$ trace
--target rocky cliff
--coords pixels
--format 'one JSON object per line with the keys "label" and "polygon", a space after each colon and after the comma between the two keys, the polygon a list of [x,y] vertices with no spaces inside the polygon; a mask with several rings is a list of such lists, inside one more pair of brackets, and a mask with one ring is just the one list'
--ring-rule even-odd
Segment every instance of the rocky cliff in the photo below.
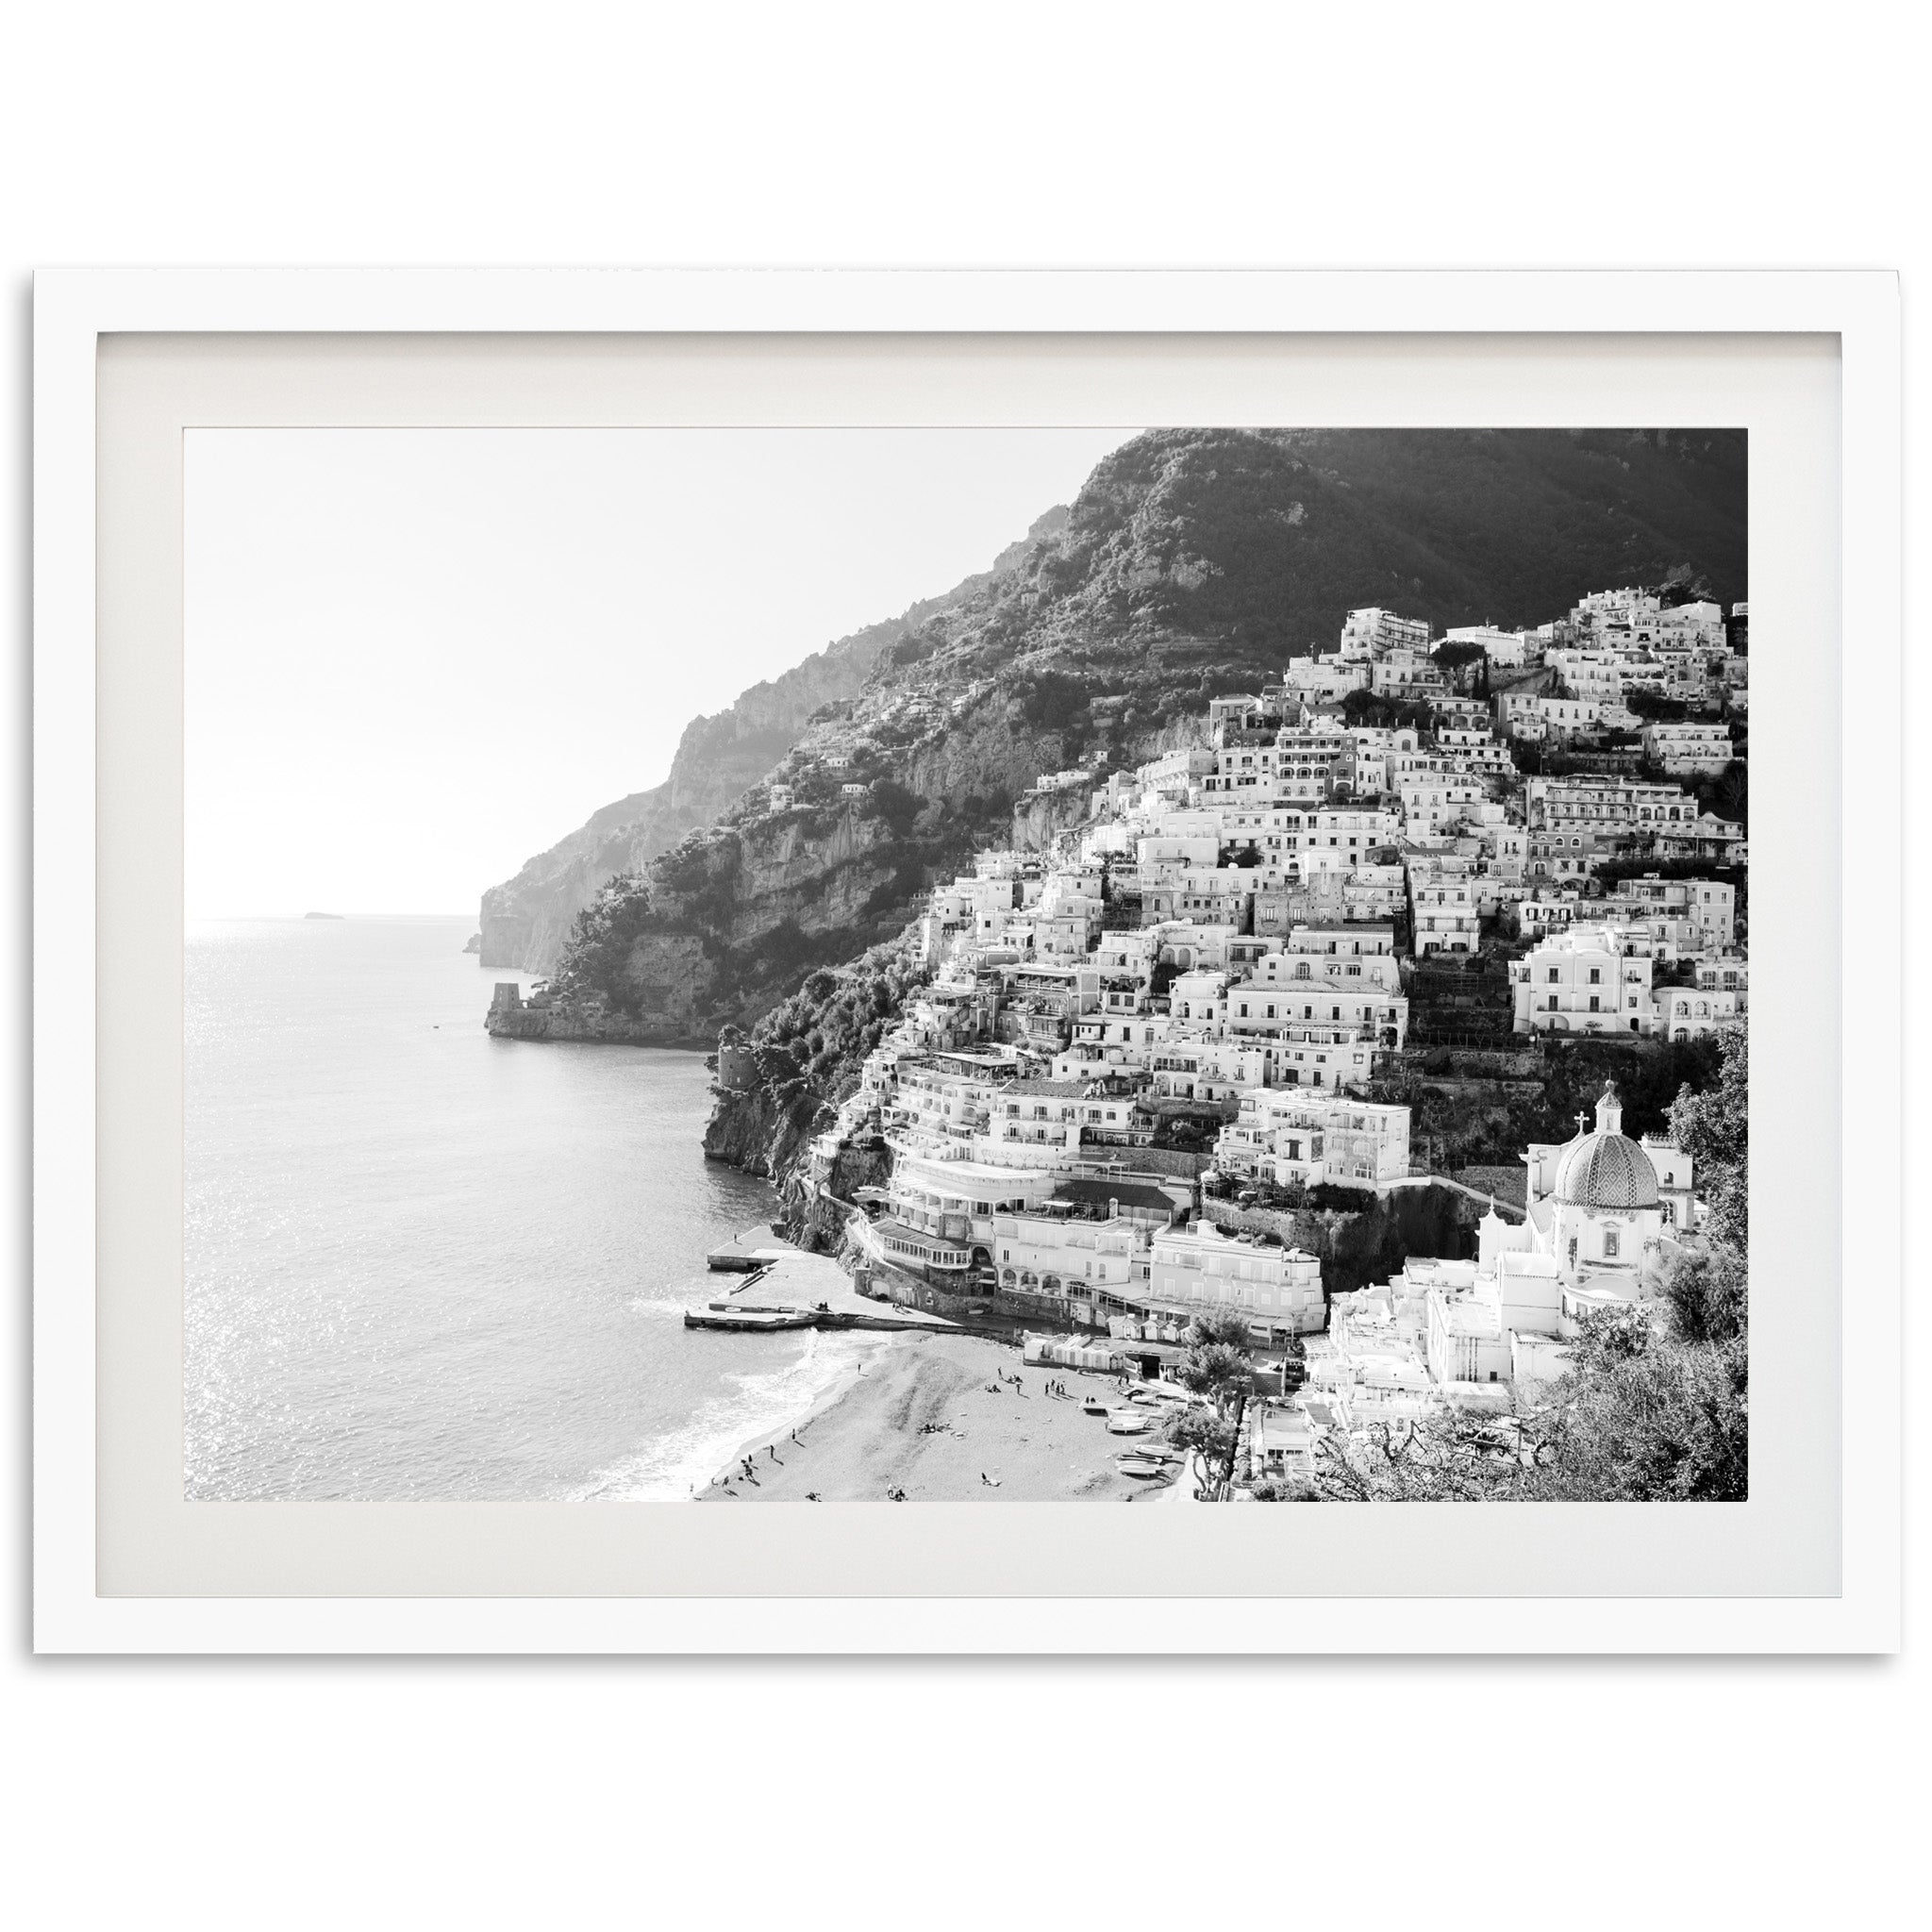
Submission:
{"label": "rocky cliff", "polygon": [[832,712],[857,696],[880,656],[913,628],[974,594],[1039,541],[1063,528],[1068,512],[1055,508],[1038,520],[1026,537],[995,558],[992,569],[900,614],[842,638],[785,674],[746,690],[727,710],[693,721],[685,731],[665,782],[606,806],[582,826],[483,895],[480,921],[481,964],[546,974],[554,970],[573,924],[612,876],[641,871],[691,829],[711,824],[784,756],[817,713]]}

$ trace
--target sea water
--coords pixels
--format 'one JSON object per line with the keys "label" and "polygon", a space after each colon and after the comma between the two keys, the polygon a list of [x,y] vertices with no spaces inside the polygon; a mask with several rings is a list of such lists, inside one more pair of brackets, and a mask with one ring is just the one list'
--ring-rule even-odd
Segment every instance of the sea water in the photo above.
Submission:
{"label": "sea water", "polygon": [[686,1330],[681,1310],[720,1286],[703,1279],[708,1249],[769,1219],[776,1201],[768,1186],[702,1158],[709,1075],[699,1053],[490,1040],[481,1024],[494,982],[518,977],[460,950],[475,923],[460,917],[192,924],[186,951],[185,1494],[191,1499],[684,1499],[756,1433],[776,1433],[875,1344],[808,1330],[767,1335]]}

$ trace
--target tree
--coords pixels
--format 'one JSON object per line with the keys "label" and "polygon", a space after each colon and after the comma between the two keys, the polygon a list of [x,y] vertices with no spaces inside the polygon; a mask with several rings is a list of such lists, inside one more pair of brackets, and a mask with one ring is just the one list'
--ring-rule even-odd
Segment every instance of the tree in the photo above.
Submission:
{"label": "tree", "polygon": [[1748,767],[1743,760],[1732,759],[1716,778],[1707,799],[1708,808],[1722,818],[1740,824],[1748,824]]}
{"label": "tree", "polygon": [[1719,1035],[1720,1067],[1716,1082],[1698,1092],[1686,1086],[1668,1110],[1671,1141],[1692,1158],[1694,1180],[1709,1209],[1704,1228],[1712,1244],[1728,1247],[1741,1258],[1748,1250],[1748,1043],[1745,1029],[1739,1025]]}
{"label": "tree", "polygon": [[870,813],[884,822],[896,836],[903,838],[910,831],[914,821],[926,803],[924,799],[892,778],[883,777],[874,781],[867,802]]}
{"label": "tree", "polygon": [[1703,1246],[1686,1251],[1675,1259],[1667,1279],[1666,1292],[1678,1334],[1688,1341],[1725,1343],[1740,1338],[1745,1331],[1747,1305],[1747,1274],[1740,1257],[1730,1247]]}
{"label": "tree", "polygon": [[1250,1492],[1254,1500],[1263,1502],[1313,1502],[1321,1500],[1313,1484],[1304,1478],[1272,1475],[1261,1478],[1252,1486]]}
{"label": "tree", "polygon": [[1229,1310],[1207,1310],[1193,1317],[1189,1329],[1189,1343],[1196,1347],[1223,1343],[1245,1351],[1249,1345],[1248,1324],[1244,1317]]}
{"label": "tree", "polygon": [[1238,1444],[1238,1430],[1234,1420],[1212,1408],[1190,1408],[1169,1424],[1168,1439],[1174,1446],[1199,1456],[1209,1474],[1218,1480],[1226,1480]]}
{"label": "tree", "polygon": [[1193,1392],[1212,1397],[1218,1403],[1224,1403],[1248,1385],[1252,1374],[1251,1360],[1246,1351],[1224,1342],[1215,1341],[1193,1345],[1178,1370],[1180,1382]]}
{"label": "tree", "polygon": [[[1386,696],[1358,689],[1345,693],[1341,701],[1342,716],[1348,724],[1390,729],[1405,722],[1404,709]],[[1422,708],[1424,723],[1427,717],[1426,706]]]}
{"label": "tree", "polygon": [[1670,698],[1658,693],[1635,688],[1623,693],[1623,702],[1625,708],[1642,719],[1653,722],[1679,722],[1688,716],[1688,707],[1683,701]]}
{"label": "tree", "polygon": [[1747,1358],[1741,1336],[1724,1347],[1644,1334],[1618,1336],[1607,1350],[1580,1359],[1577,1371],[1558,1386],[1559,1399],[1540,1434],[1533,1493],[1541,1500],[1643,1501],[1741,1501],[1748,1492]]}
{"label": "tree", "polygon": [[1320,1439],[1313,1487],[1317,1500],[1359,1501],[1453,1501],[1510,1500],[1532,1496],[1535,1451],[1517,1417],[1450,1410],[1415,1422],[1372,1424],[1358,1437],[1332,1431]]}
{"label": "tree", "polygon": [[1208,1396],[1223,1409],[1232,1408],[1251,1384],[1252,1363],[1246,1319],[1234,1311],[1209,1310],[1195,1316],[1189,1329],[1189,1351],[1177,1373],[1183,1385],[1197,1394]]}

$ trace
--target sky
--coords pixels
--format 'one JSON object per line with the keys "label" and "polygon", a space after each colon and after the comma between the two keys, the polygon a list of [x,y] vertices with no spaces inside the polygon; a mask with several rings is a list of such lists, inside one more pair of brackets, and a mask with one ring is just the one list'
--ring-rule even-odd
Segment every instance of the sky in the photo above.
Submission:
{"label": "sky", "polygon": [[1095,462],[1132,429],[195,429],[186,436],[186,908],[189,918],[459,912],[608,802],[663,780],[684,725],[845,635],[983,570],[1046,508],[1071,501]]}

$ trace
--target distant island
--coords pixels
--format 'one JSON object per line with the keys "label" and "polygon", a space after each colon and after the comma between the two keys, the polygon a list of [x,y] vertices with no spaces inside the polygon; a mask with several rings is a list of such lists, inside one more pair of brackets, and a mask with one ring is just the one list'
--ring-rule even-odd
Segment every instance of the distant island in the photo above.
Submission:
{"label": "distant island", "polygon": [[304,918],[310,921],[321,920],[341,920],[346,916],[330,912],[317,911],[305,912]]}

